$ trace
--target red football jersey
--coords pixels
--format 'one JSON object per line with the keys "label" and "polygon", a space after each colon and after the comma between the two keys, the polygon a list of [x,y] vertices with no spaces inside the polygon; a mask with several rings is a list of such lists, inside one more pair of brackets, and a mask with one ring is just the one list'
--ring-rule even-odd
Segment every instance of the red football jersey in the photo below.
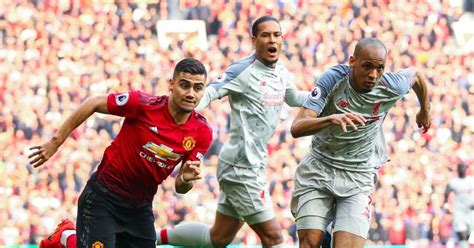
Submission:
{"label": "red football jersey", "polygon": [[166,178],[181,161],[194,160],[200,160],[209,147],[212,140],[212,131],[204,117],[193,111],[186,123],[178,126],[168,110],[168,96],[153,96],[137,91],[126,92],[128,93],[110,94],[107,100],[108,111],[112,114],[125,117],[121,130],[115,139],[105,151],[97,172],[97,180],[110,190],[135,203],[151,202],[157,190],[157,186]]}

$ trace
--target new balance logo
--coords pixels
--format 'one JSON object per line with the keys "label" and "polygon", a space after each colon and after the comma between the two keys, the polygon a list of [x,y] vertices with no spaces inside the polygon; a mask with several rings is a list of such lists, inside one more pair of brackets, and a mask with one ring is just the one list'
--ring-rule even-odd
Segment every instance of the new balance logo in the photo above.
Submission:
{"label": "new balance logo", "polygon": [[155,126],[151,126],[153,127],[149,127],[149,131],[150,130],[155,133],[158,134],[158,128]]}

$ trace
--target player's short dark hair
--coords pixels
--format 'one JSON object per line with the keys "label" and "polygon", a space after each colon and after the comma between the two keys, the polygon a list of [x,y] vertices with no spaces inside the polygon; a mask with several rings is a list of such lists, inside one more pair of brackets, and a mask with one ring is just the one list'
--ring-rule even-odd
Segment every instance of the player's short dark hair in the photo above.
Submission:
{"label": "player's short dark hair", "polygon": [[252,26],[252,30],[251,30],[253,38],[254,36],[255,38],[258,34],[258,28],[259,24],[260,24],[267,21],[273,21],[279,24],[280,25],[278,20],[274,17],[273,16],[265,15],[260,17],[256,20],[254,22]]}
{"label": "player's short dark hair", "polygon": [[173,78],[178,74],[181,72],[185,72],[189,73],[193,75],[204,75],[206,79],[207,77],[207,72],[203,64],[199,61],[195,59],[191,58],[186,58],[178,62],[178,63],[175,67],[173,74]]}
{"label": "player's short dark hair", "polygon": [[382,48],[387,54],[387,49],[383,42],[376,38],[368,37],[370,38],[364,38],[358,41],[355,48],[353,56],[356,57],[358,57],[361,52],[365,47],[369,46],[373,46],[377,48]]}

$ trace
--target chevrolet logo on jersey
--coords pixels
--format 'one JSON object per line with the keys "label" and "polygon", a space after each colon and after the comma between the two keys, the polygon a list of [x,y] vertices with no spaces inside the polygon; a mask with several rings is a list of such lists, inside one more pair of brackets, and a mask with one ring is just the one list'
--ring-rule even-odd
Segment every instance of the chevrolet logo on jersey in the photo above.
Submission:
{"label": "chevrolet logo on jersey", "polygon": [[168,146],[162,144],[158,146],[152,142],[149,142],[143,146],[146,149],[154,153],[156,158],[158,158],[164,161],[165,161],[169,159],[173,161],[176,161],[181,158],[181,155],[173,152],[173,149],[168,147]]}

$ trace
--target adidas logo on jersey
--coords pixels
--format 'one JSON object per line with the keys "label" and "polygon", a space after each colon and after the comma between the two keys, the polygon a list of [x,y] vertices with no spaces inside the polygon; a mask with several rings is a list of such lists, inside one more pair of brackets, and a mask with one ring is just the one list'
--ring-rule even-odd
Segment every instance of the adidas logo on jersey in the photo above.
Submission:
{"label": "adidas logo on jersey", "polygon": [[158,134],[158,128],[155,126],[151,126],[153,127],[149,127],[149,131],[150,130],[155,133]]}

